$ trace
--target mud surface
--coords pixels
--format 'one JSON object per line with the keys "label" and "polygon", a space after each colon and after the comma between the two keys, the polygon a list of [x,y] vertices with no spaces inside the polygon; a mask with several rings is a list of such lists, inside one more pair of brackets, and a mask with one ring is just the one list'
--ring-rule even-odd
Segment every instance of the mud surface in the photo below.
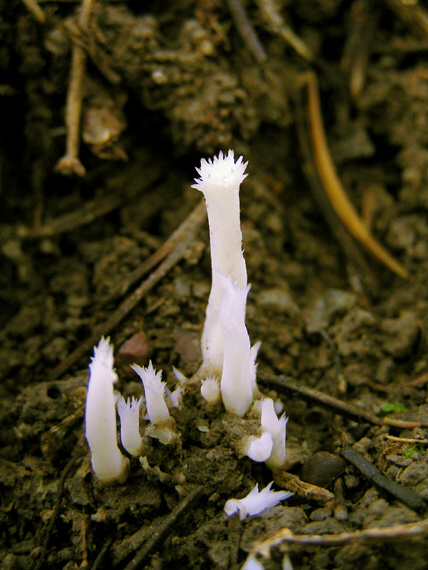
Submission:
{"label": "mud surface", "polygon": [[[1,247],[0,300],[0,489],[1,567],[7,569],[138,568],[241,568],[249,552],[264,552],[263,568],[277,570],[288,560],[296,569],[425,569],[428,549],[425,502],[428,498],[428,425],[426,332],[428,323],[428,104],[427,32],[417,3],[326,0],[242,3],[258,42],[251,44],[239,34],[229,4],[215,0],[159,2],[94,2],[87,26],[79,17],[77,2],[20,2],[0,3],[0,239]],[[349,416],[260,380],[261,391],[280,397],[288,417],[288,472],[332,492],[333,500],[295,495],[281,505],[242,522],[223,514],[226,499],[245,496],[256,483],[265,487],[275,476],[264,466],[241,456],[235,440],[244,428],[219,407],[207,408],[194,388],[189,388],[185,411],[174,416],[183,440],[169,450],[147,437],[145,461],[131,460],[131,475],[124,486],[102,487],[94,478],[84,437],[83,412],[91,347],[74,360],[67,360],[89,337],[108,333],[114,343],[120,392],[139,397],[143,388],[128,363],[147,364],[150,358],[172,390],[177,385],[172,366],[189,378],[200,366],[199,342],[210,285],[210,261],[206,223],[196,231],[184,254],[110,331],[104,326],[155,267],[128,287],[126,279],[155,253],[197,205],[201,195],[190,187],[201,158],[230,148],[250,162],[241,191],[243,241],[251,290],[247,307],[247,324],[252,342],[263,341],[257,358],[260,378],[291,377],[301,386],[319,390],[370,414],[373,421]],[[319,182],[314,184],[315,163],[305,147],[307,93],[304,78],[309,69],[317,73],[329,147],[343,185],[371,232],[410,274],[404,280],[369,255],[360,245],[349,247],[331,225],[342,226],[319,198]],[[71,177],[61,162],[69,135],[64,120],[72,57],[78,45],[87,55],[81,92],[80,145]],[[342,450],[352,448],[390,480],[415,492],[421,502],[409,507],[339,457]],[[284,40],[287,29],[301,37],[306,53]],[[279,532],[296,540],[276,540],[263,550],[256,545]],[[343,537],[335,543],[317,544],[314,535]],[[285,477],[275,473],[276,484],[286,487]],[[382,425],[382,418],[401,420],[394,425]]]}

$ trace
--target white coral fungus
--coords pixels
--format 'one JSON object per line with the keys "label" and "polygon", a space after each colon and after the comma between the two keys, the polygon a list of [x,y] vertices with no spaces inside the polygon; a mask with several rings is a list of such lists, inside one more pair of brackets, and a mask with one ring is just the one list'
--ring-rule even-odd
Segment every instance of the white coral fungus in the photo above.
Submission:
{"label": "white coral fungus", "polygon": [[223,338],[220,327],[219,315],[223,294],[223,287],[221,276],[231,278],[239,289],[245,289],[247,285],[247,276],[245,262],[242,251],[242,236],[240,223],[239,187],[246,176],[245,169],[247,165],[241,157],[235,162],[233,150],[229,150],[226,157],[222,152],[212,160],[201,160],[201,166],[197,171],[201,177],[195,180],[193,187],[202,192],[205,198],[209,225],[212,272],[212,286],[207,308],[204,329],[201,342],[203,358],[203,368],[208,370],[210,374],[221,374],[223,363]]}
{"label": "white coral fungus", "polygon": [[157,372],[153,367],[151,360],[147,368],[135,364],[130,367],[140,376],[143,383],[144,388],[147,413],[150,421],[153,425],[161,420],[169,419],[170,415],[165,400],[165,383],[161,381],[162,373],[161,371]]}
{"label": "white coral fungus", "polygon": [[242,570],[264,570],[263,565],[253,556],[255,555],[250,554],[247,558],[244,564],[241,569]]}
{"label": "white coral fungus", "polygon": [[201,159],[201,167],[196,169],[201,179],[195,179],[195,183],[192,187],[203,192],[207,190],[221,190],[228,188],[237,190],[247,175],[245,171],[248,162],[243,162],[242,156],[235,162],[233,150],[230,149],[225,157],[222,151],[219,152],[219,156],[209,160]]}
{"label": "white coral fungus", "polygon": [[120,419],[121,427],[121,437],[122,445],[130,455],[137,456],[141,455],[143,444],[139,429],[140,407],[143,400],[142,396],[138,401],[134,398],[126,400],[122,396],[118,398],[117,408]]}
{"label": "white coral fungus", "polygon": [[264,432],[260,437],[252,436],[248,437],[247,446],[245,450],[245,454],[252,460],[258,462],[264,462],[268,460],[272,454],[273,444],[272,435],[268,432]]}
{"label": "white coral fungus", "polygon": [[90,375],[86,398],[85,413],[85,433],[91,453],[91,460],[93,471],[99,480],[106,483],[116,481],[123,484],[127,477],[129,469],[129,460],[123,456],[117,445],[116,415],[114,391],[113,386],[117,379],[117,375],[113,368],[113,348],[107,339],[102,338],[97,347],[94,347],[94,355],[90,364]]}
{"label": "white coral fungus", "polygon": [[[177,439],[178,435],[174,428],[174,422],[170,415],[165,399],[166,390],[165,383],[161,381],[162,371],[156,372],[150,360],[148,368],[142,367],[135,364],[131,366],[136,373],[140,376],[144,386],[147,415],[150,422],[145,431],[145,435],[155,438],[165,445],[170,444]],[[180,389],[172,399],[177,405],[180,405]]]}
{"label": "white coral fungus", "polygon": [[204,399],[210,404],[214,404],[220,401],[220,387],[219,383],[217,379],[212,377],[208,377],[201,381],[201,394]]}
{"label": "white coral fungus", "polygon": [[253,402],[253,393],[255,386],[256,369],[255,360],[259,344],[252,348],[245,324],[246,301],[250,286],[240,290],[231,278],[220,276],[224,292],[220,312],[220,322],[224,345],[224,355],[221,382],[221,394],[226,410],[234,412],[242,417],[249,409]]}
{"label": "white coral fungus", "polygon": [[292,496],[292,493],[281,491],[275,492],[271,490],[272,482],[259,492],[257,483],[247,496],[242,499],[229,499],[226,503],[224,509],[225,512],[229,517],[236,513],[239,513],[240,520],[244,520],[248,516],[255,516],[267,509],[278,505],[280,501],[284,500]]}
{"label": "white coral fungus", "polygon": [[261,426],[264,433],[268,433],[271,435],[273,444],[272,452],[269,458],[266,462],[267,466],[272,469],[278,468],[284,464],[286,459],[286,425],[288,420],[284,413],[279,419],[277,416],[275,410],[275,405],[273,400],[269,398],[263,398],[261,406]]}

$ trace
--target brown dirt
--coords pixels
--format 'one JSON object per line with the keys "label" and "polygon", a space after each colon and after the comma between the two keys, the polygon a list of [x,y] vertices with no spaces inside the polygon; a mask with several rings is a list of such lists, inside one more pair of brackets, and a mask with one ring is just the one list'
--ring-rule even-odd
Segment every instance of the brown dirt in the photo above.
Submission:
{"label": "brown dirt", "polygon": [[[256,482],[263,486],[273,479],[267,467],[238,456],[233,445],[235,426],[220,408],[207,411],[196,396],[189,396],[186,413],[176,417],[184,443],[168,454],[151,441],[145,470],[133,459],[128,483],[103,489],[93,477],[83,433],[83,409],[90,349],[59,378],[52,381],[53,370],[116,310],[120,299],[103,306],[103,299],[161,246],[201,198],[190,186],[201,157],[231,148],[249,160],[248,177],[241,189],[243,239],[250,283],[247,323],[252,341],[262,340],[258,360],[260,374],[292,376],[303,385],[334,395],[382,418],[387,410],[400,419],[427,425],[428,227],[428,129],[426,38],[413,11],[409,19],[391,2],[324,0],[278,2],[281,14],[315,55],[310,67],[262,18],[263,2],[243,3],[268,57],[260,65],[237,32],[226,3],[214,0],[135,3],[101,2],[94,4],[89,32],[76,27],[77,2],[39,2],[47,18],[43,26],[20,1],[0,3],[0,185],[0,321],[0,439],[0,559],[4,569],[125,568],[187,496],[202,485],[202,495],[174,521],[140,568],[240,568],[253,545],[281,528],[306,536],[361,531],[421,521],[425,518],[369,482],[349,464],[335,482],[325,482],[337,501],[325,504],[295,496],[280,506],[241,523],[222,511],[227,498],[245,495]],[[211,280],[206,228],[202,229],[185,255],[112,332],[122,394],[139,396],[142,386],[130,372],[124,343],[133,337],[133,356],[144,364],[150,357],[173,388],[172,365],[190,377],[200,361],[199,340]],[[352,446],[383,474],[428,499],[427,429],[376,426],[340,417],[313,403],[281,395],[288,417],[289,470],[298,476],[309,460],[316,480],[318,450],[338,455],[342,447]],[[311,67],[318,72],[327,136],[339,175],[358,210],[364,212],[374,234],[409,271],[410,279],[402,279],[366,255],[363,267],[332,234],[305,178],[308,159],[297,142],[298,105],[305,104],[298,78]],[[332,546],[292,544],[288,553],[294,569],[426,568],[427,534],[412,539],[404,529],[400,539],[355,540]],[[86,176],[68,178],[54,170],[65,149],[64,111],[70,71],[70,36],[81,40],[89,53],[83,100],[81,157]],[[263,567],[280,569],[285,545],[272,547]],[[361,64],[365,83],[352,97],[351,78]],[[368,42],[372,48],[365,68],[363,54]],[[89,202],[92,214],[83,219]]]}

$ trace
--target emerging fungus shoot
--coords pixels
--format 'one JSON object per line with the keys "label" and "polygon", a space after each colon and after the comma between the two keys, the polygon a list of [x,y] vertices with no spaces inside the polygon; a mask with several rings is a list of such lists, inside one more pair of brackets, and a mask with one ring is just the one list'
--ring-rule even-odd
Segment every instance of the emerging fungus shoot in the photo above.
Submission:
{"label": "emerging fungus shoot", "polygon": [[174,407],[178,409],[182,409],[182,396],[184,389],[182,386],[177,386],[175,390],[172,392],[166,389],[169,398],[171,403]]}
{"label": "emerging fungus shoot", "polygon": [[220,323],[224,344],[224,354],[221,381],[221,394],[226,410],[233,412],[242,417],[252,407],[256,372],[255,358],[258,346],[255,350],[251,349],[250,339],[245,324],[246,299],[251,286],[239,289],[231,278],[220,276],[223,287],[223,297],[220,312]]}
{"label": "emerging fungus shoot", "polygon": [[102,338],[99,343],[94,349],[94,355],[90,364],[90,376],[87,390],[85,410],[85,434],[91,453],[91,462],[94,473],[101,482],[108,483],[116,482],[123,483],[127,480],[129,469],[129,461],[120,451],[117,444],[116,411],[113,385],[117,379],[117,375],[113,368],[113,349],[108,339]]}
{"label": "emerging fungus shoot", "polygon": [[117,404],[117,408],[120,419],[121,427],[121,441],[124,448],[131,456],[140,456],[143,448],[143,441],[139,431],[140,407],[143,400],[142,396],[138,401],[134,397],[125,401],[124,397],[119,397]]}
{"label": "emerging fungus shoot", "polygon": [[286,457],[286,425],[288,420],[284,413],[279,419],[276,414],[274,401],[269,398],[263,398],[261,406],[261,424],[263,432],[271,434],[273,445],[272,452],[266,463],[270,469],[276,469],[280,467],[285,463]]}
{"label": "emerging fungus shoot", "polygon": [[279,502],[292,496],[292,493],[281,491],[275,492],[271,490],[272,482],[259,492],[257,483],[247,496],[242,499],[229,499],[226,503],[224,509],[225,512],[229,517],[239,512],[240,521],[244,520],[248,516],[254,516],[260,514],[265,510],[273,507],[279,504]]}
{"label": "emerging fungus shoot", "polygon": [[259,437],[251,436],[247,439],[244,453],[252,460],[258,462],[266,462],[270,457],[272,453],[273,445],[273,440],[271,435],[269,432],[265,432]]}
{"label": "emerging fungus shoot", "polygon": [[264,568],[262,564],[257,560],[253,554],[250,554],[247,558],[244,564],[241,569],[242,570],[264,570]]}
{"label": "emerging fungus shoot", "polygon": [[221,398],[219,381],[213,377],[208,377],[202,380],[201,385],[201,394],[208,404],[215,404],[219,402]]}
{"label": "emerging fungus shoot", "polygon": [[130,367],[140,376],[143,383],[147,413],[151,425],[147,427],[145,433],[149,436],[158,439],[165,444],[171,443],[173,439],[175,439],[177,435],[174,429],[174,423],[169,413],[165,398],[165,383],[161,381],[162,371],[156,372],[150,360],[148,367],[142,367],[135,364]]}
{"label": "emerging fungus shoot", "polygon": [[153,367],[151,360],[147,368],[135,364],[130,366],[139,376],[143,383],[148,418],[152,424],[169,418],[170,416],[165,400],[165,383],[161,381],[162,371],[157,372]]}
{"label": "emerging fungus shoot", "polygon": [[212,160],[202,160],[200,168],[196,170],[200,176],[192,186],[204,194],[206,205],[209,225],[212,272],[212,285],[206,312],[206,318],[201,342],[203,358],[202,369],[213,375],[221,376],[223,362],[223,348],[224,344],[220,324],[220,311],[224,290],[221,276],[230,277],[241,291],[247,287],[247,278],[246,267],[242,251],[242,236],[240,225],[239,187],[246,176],[245,171],[246,166],[241,157],[235,162],[233,150],[229,151],[226,157],[222,152]]}
{"label": "emerging fungus shoot", "polygon": [[276,413],[274,400],[268,398],[264,398],[255,402],[254,409],[258,410],[261,416],[261,422],[262,436],[252,436],[245,438],[240,451],[254,461],[261,462],[265,462],[268,467],[273,470],[279,468],[285,463],[286,457],[286,428],[287,420],[284,413],[279,419]]}

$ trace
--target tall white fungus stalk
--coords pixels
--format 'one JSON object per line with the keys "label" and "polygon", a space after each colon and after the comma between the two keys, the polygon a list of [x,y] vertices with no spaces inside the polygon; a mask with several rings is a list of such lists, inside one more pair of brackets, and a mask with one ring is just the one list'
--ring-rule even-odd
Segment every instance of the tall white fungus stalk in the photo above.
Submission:
{"label": "tall white fungus stalk", "polygon": [[220,322],[220,311],[224,293],[224,287],[222,276],[232,279],[238,289],[243,290],[247,287],[247,275],[245,262],[242,251],[242,235],[240,227],[240,214],[239,191],[240,185],[246,176],[245,171],[247,164],[241,157],[235,162],[233,150],[229,150],[226,157],[221,151],[217,158],[201,161],[201,167],[197,170],[201,178],[192,186],[204,194],[206,205],[209,225],[212,271],[212,286],[207,308],[205,324],[201,342],[203,357],[203,369],[219,377],[223,367],[223,359],[224,345]]}

